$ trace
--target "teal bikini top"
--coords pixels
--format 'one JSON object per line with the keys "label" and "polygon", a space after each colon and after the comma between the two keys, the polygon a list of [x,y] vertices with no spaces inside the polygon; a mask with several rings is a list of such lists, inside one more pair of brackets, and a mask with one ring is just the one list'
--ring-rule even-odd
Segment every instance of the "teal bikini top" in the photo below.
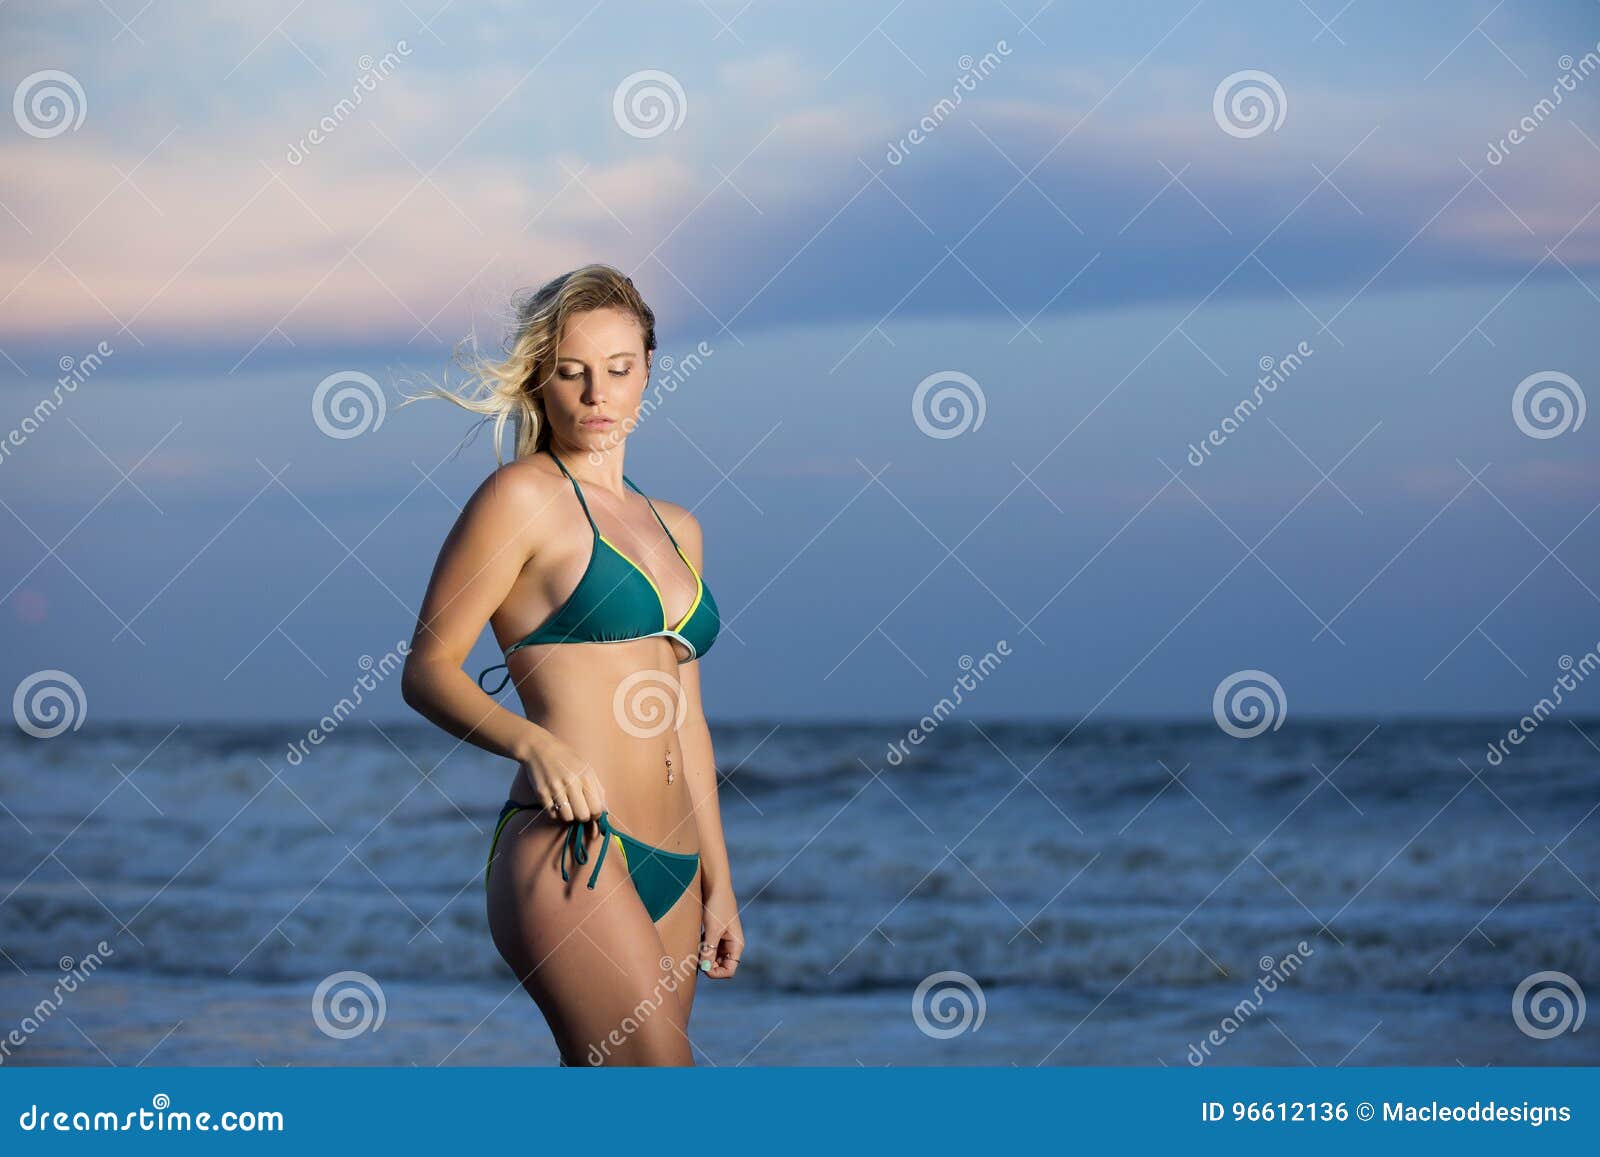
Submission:
{"label": "teal bikini top", "polygon": [[[660,636],[682,643],[689,651],[689,662],[708,652],[718,633],[721,619],[715,602],[696,568],[684,554],[647,495],[624,474],[624,482],[644,497],[675,549],[696,579],[696,594],[683,618],[671,624],[660,591],[648,574],[601,533],[590,512],[577,481],[553,452],[548,451],[571,483],[593,532],[590,561],[580,580],[565,602],[538,628],[505,650],[506,657],[521,648],[537,644],[627,641]],[[499,668],[507,673],[490,695],[499,694],[511,676],[507,664],[498,664],[482,671],[477,679],[481,689],[484,676]]]}

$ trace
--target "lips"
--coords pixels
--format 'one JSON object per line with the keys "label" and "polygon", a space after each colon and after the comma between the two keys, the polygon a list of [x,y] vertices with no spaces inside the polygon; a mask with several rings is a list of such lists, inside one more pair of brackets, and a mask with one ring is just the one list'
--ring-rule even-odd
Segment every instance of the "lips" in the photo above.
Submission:
{"label": "lips", "polygon": [[604,418],[583,419],[580,424],[586,427],[601,427],[615,425],[614,419]]}

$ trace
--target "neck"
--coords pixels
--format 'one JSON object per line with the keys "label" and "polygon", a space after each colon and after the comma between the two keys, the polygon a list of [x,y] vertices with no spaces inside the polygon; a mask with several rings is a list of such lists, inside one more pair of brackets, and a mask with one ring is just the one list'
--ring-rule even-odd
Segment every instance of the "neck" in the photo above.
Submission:
{"label": "neck", "polygon": [[627,488],[623,475],[623,447],[619,445],[608,450],[594,450],[562,445],[553,438],[546,448],[560,463],[571,476],[587,487],[593,487],[619,495]]}

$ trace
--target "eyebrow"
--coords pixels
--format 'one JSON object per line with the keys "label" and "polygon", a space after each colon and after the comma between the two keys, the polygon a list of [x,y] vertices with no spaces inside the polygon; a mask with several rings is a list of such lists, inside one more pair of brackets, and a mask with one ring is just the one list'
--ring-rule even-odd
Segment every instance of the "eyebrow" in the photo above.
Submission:
{"label": "eyebrow", "polygon": [[[630,350],[623,350],[606,356],[606,361],[621,356],[637,356],[636,351]],[[562,356],[557,359],[559,361],[577,361],[582,362],[581,358],[570,356]]]}

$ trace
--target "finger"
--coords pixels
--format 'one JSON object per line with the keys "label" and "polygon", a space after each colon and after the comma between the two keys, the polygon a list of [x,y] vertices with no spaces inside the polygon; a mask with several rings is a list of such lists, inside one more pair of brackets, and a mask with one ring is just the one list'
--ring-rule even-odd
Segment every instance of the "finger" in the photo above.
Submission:
{"label": "finger", "polygon": [[711,979],[725,979],[732,976],[737,967],[737,962],[732,960],[739,953],[731,948],[728,932],[723,932],[714,936],[709,933],[702,947],[702,959],[709,962],[709,968],[702,966],[705,975]]}
{"label": "finger", "polygon": [[582,785],[584,795],[592,815],[597,817],[605,811],[605,794],[597,776],[591,772],[586,775]]}
{"label": "finger", "polygon": [[723,970],[722,975],[730,978],[737,972],[739,961],[743,954],[742,938],[730,933],[723,936],[720,942],[716,964]]}
{"label": "finger", "polygon": [[574,776],[564,785],[565,791],[565,797],[571,809],[571,818],[581,822],[586,822],[593,818],[583,780],[580,776]]}
{"label": "finger", "polygon": [[702,973],[714,976],[717,964],[715,949],[716,937],[709,928],[700,945],[698,965]]}

